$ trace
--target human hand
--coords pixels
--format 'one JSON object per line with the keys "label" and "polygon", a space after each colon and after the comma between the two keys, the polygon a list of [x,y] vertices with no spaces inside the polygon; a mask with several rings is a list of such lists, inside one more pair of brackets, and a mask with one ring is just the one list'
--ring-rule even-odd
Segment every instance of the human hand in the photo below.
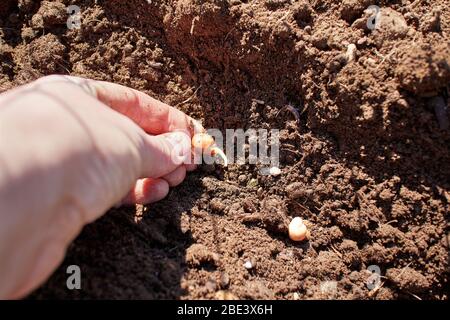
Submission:
{"label": "human hand", "polygon": [[68,244],[75,238],[85,224],[92,222],[114,205],[120,203],[148,203],[160,200],[166,196],[170,187],[181,183],[192,166],[186,165],[191,155],[191,126],[193,120],[183,113],[140,92],[116,84],[73,77],[59,76],[50,76],[13,90],[0,96],[0,161],[2,168],[0,175],[0,298],[20,298],[42,283],[61,262]]}

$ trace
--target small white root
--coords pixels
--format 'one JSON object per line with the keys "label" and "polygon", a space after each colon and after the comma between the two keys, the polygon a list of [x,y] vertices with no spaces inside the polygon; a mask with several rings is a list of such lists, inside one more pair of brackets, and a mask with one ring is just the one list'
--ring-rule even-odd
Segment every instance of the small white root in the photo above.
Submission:
{"label": "small white root", "polygon": [[228,160],[225,154],[220,148],[216,147],[212,147],[211,150],[211,155],[213,156],[217,156],[221,158],[224,166],[228,166]]}
{"label": "small white root", "polygon": [[194,17],[191,23],[190,34],[193,35],[195,24],[196,21],[199,21],[200,17],[199,16],[195,16],[197,17]]}

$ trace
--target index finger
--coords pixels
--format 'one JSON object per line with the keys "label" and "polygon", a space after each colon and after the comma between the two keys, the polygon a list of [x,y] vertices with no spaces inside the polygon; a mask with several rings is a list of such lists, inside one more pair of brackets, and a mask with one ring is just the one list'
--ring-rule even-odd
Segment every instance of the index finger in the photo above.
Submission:
{"label": "index finger", "polygon": [[89,92],[102,102],[118,112],[126,116],[132,120],[145,131],[150,134],[157,135],[178,130],[189,131],[191,135],[198,131],[204,131],[203,127],[198,122],[181,111],[153,98],[146,94],[137,90],[128,87],[113,83],[70,76],[64,76],[65,79],[76,84]]}

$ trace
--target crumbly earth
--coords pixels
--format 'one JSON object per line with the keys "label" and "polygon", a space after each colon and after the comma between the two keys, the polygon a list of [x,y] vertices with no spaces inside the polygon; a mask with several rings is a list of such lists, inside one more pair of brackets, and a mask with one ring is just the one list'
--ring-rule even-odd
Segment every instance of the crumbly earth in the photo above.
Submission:
{"label": "crumbly earth", "polygon": [[[86,227],[70,248],[62,265],[30,298],[88,299],[92,298],[183,299],[448,299],[449,277],[450,136],[449,121],[450,53],[450,7],[447,1],[291,0],[202,0],[57,1],[7,0],[0,3],[0,87],[3,91],[52,73],[68,74],[116,82],[141,90],[200,119],[207,128],[281,129],[281,176],[261,176],[257,165],[204,166],[192,174],[163,201],[149,206],[112,209],[102,218]],[[309,241],[298,243],[289,241],[286,224],[295,216],[303,217],[312,232]],[[82,272],[82,290],[66,289],[67,265],[79,265]],[[79,5],[82,16],[81,29],[68,30],[66,7],[71,4]],[[371,270],[381,270],[381,285],[370,291]],[[382,9],[376,21],[365,9],[375,3]],[[300,121],[284,107],[289,104],[299,110]],[[374,30],[367,28],[369,19],[377,24]],[[357,46],[355,51],[347,53],[349,44]],[[250,261],[250,270],[242,265]]]}

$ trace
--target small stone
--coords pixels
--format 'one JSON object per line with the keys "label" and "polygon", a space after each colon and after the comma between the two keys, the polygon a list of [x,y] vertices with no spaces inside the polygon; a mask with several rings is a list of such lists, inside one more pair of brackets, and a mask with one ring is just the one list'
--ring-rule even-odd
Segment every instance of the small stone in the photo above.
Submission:
{"label": "small stone", "polygon": [[258,186],[258,180],[253,178],[249,180],[247,184],[247,187],[252,188],[254,188]]}
{"label": "small stone", "polygon": [[251,259],[249,260],[247,260],[243,265],[245,269],[250,270],[254,268],[255,266],[255,262]]}
{"label": "small stone", "polygon": [[263,189],[261,186],[259,189],[258,187],[257,194],[260,198],[263,194]]}
{"label": "small stone", "polygon": [[243,208],[245,212],[250,213],[257,211],[253,203],[250,199],[244,199],[242,203]]}
{"label": "small stone", "polygon": [[281,169],[277,167],[271,167],[269,170],[270,175],[277,176],[281,174]]}
{"label": "small stone", "polygon": [[367,37],[363,37],[357,40],[357,45],[360,46],[365,45],[367,42]]}
{"label": "small stone", "polygon": [[238,179],[239,183],[243,184],[245,183],[247,179],[246,175],[239,175]]}
{"label": "small stone", "polygon": [[221,274],[220,280],[220,284],[222,288],[224,288],[228,287],[230,283],[230,279],[228,273],[225,272]]}

